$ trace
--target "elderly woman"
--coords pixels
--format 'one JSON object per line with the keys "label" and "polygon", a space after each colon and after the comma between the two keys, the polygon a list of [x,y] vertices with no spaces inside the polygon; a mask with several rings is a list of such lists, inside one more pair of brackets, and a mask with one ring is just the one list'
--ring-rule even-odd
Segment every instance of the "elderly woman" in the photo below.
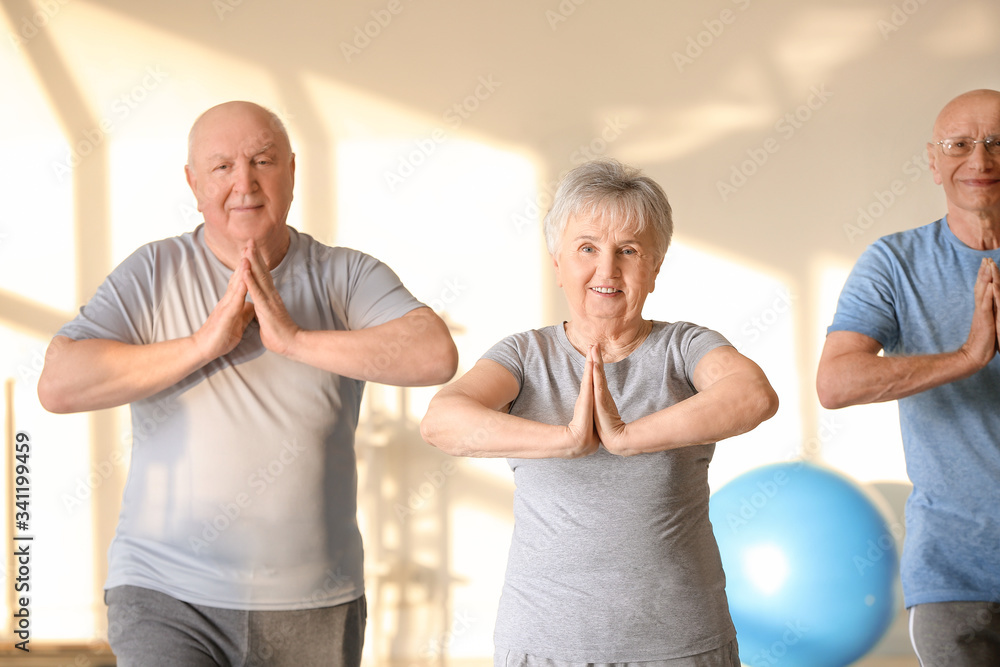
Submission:
{"label": "elderly woman", "polygon": [[545,223],[546,241],[573,318],[562,324],[516,334],[495,345],[468,373],[436,394],[420,427],[426,441],[455,456],[508,457],[516,484],[514,503],[515,525],[494,637],[496,665],[563,665],[585,663],[649,663],[658,665],[739,666],[735,631],[729,615],[722,566],[709,519],[708,467],[718,440],[749,431],[776,412],[778,399],[760,368],[737,352],[719,333],[688,323],[651,321],[641,315],[646,296],[652,291],[672,234],[671,210],[662,188],[641,173],[611,160],[577,166],[561,183]]}

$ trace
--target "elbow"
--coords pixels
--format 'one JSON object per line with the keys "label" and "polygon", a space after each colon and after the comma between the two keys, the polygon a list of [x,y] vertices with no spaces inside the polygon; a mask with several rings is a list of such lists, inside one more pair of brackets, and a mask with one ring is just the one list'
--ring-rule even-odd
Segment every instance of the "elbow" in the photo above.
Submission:
{"label": "elbow", "polygon": [[75,411],[71,402],[70,397],[67,392],[61,391],[55,382],[51,379],[52,373],[47,373],[43,370],[38,382],[37,391],[39,402],[46,411],[57,414],[67,414]]}
{"label": "elbow", "polygon": [[459,360],[457,347],[445,323],[436,315],[432,313],[429,318],[430,326],[424,326],[423,341],[419,348],[419,352],[422,362],[419,366],[418,376],[411,384],[415,386],[432,386],[445,384],[453,378],[457,371]]}
{"label": "elbow", "polygon": [[816,386],[817,396],[822,407],[826,409],[839,409],[847,406],[851,404],[847,397],[842,392],[839,385],[835,380],[830,373],[824,372],[821,368],[817,375]]}
{"label": "elbow", "polygon": [[772,418],[777,413],[780,403],[779,398],[776,392],[771,385],[767,383],[761,400],[762,404],[762,417],[761,421],[765,421]]}
{"label": "elbow", "polygon": [[432,385],[440,385],[449,382],[456,374],[458,367],[459,357],[456,345],[449,334],[446,342],[441,345],[435,362],[429,370]]}
{"label": "elbow", "polygon": [[443,385],[452,379],[457,371],[458,363],[458,354],[453,342],[449,347],[443,346],[425,355],[424,360],[414,375],[406,385],[410,386],[432,386]]}
{"label": "elbow", "polygon": [[779,407],[779,398],[777,393],[766,379],[762,379],[757,388],[756,392],[750,394],[754,396],[753,403],[754,408],[753,411],[756,416],[754,427],[765,421],[769,420],[776,414]]}
{"label": "elbow", "polygon": [[429,407],[428,411],[420,422],[419,429],[422,439],[428,444],[435,447],[445,453],[454,456],[460,454],[447,446],[446,439],[441,437],[441,430],[438,423],[437,411],[433,406],[434,400]]}

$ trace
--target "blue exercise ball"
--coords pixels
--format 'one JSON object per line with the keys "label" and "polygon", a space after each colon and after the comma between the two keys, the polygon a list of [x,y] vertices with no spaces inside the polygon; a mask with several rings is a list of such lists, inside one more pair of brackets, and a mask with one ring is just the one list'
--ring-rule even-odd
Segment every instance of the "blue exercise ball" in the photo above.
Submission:
{"label": "blue exercise ball", "polygon": [[727,579],[726,591],[733,620],[737,630],[741,662],[752,667],[775,665],[786,667],[845,667],[865,655],[885,633],[898,611],[898,557],[893,529],[882,512],[856,483],[838,472],[810,463],[798,461],[768,465],[749,471],[730,481],[710,497],[710,515]]}

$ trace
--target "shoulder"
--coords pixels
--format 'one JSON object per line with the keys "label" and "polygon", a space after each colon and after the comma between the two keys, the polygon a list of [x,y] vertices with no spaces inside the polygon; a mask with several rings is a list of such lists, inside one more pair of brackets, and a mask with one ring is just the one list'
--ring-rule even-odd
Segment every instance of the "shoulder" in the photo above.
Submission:
{"label": "shoulder", "polygon": [[379,260],[366,252],[345,246],[327,244],[316,239],[309,234],[289,227],[291,239],[291,246],[297,253],[310,258],[343,262],[348,264],[356,262],[379,262]]}
{"label": "shoulder", "polygon": [[650,336],[654,341],[669,345],[685,341],[703,340],[707,342],[716,342],[720,344],[728,344],[726,338],[718,332],[707,327],[686,321],[667,322],[654,320]]}
{"label": "shoulder", "polygon": [[931,252],[942,247],[947,230],[946,222],[943,218],[934,222],[918,227],[883,236],[868,247],[863,255],[899,258]]}
{"label": "shoulder", "polygon": [[511,334],[497,342],[491,349],[505,348],[509,350],[515,350],[523,357],[534,352],[545,352],[550,349],[559,347],[561,325],[553,325],[537,329],[533,329]]}
{"label": "shoulder", "polygon": [[198,236],[196,230],[176,236],[160,239],[143,244],[121,261],[112,273],[112,276],[126,274],[135,276],[144,275],[154,276],[168,270],[175,277],[185,268],[191,269],[199,261],[207,261],[206,254],[210,252]]}

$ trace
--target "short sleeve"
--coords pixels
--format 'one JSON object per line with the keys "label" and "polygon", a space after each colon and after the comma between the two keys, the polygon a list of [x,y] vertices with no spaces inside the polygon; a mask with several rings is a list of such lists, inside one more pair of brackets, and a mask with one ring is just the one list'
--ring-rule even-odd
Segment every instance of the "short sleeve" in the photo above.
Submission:
{"label": "short sleeve", "polygon": [[[424,305],[409,292],[397,275],[389,266],[374,257],[358,251],[349,251],[352,255],[350,261],[344,264],[350,267],[346,282],[347,292],[344,296],[346,323],[349,329],[362,329],[386,323]],[[340,262],[334,262],[334,267],[338,266]]]}
{"label": "short sleeve", "polygon": [[899,337],[899,330],[893,276],[893,256],[882,242],[875,242],[861,255],[848,277],[842,290],[833,322],[827,332],[850,331],[862,334],[874,339],[887,349],[895,346]]}
{"label": "short sleeve", "polygon": [[693,388],[694,384],[694,372],[701,359],[709,352],[719,347],[731,346],[730,342],[721,334],[705,327],[687,322],[677,322],[672,327],[671,336],[672,340],[668,340],[668,349],[673,345],[678,352],[676,357],[683,370],[684,376]]}
{"label": "short sleeve", "polygon": [[152,285],[153,247],[148,245],[140,248],[122,262],[101,284],[94,295],[80,310],[77,316],[61,328],[56,334],[76,340],[93,339],[108,339],[130,344],[140,344],[150,342],[152,327]]}
{"label": "short sleeve", "polygon": [[491,360],[499,364],[509,371],[513,377],[517,380],[519,387],[523,387],[525,374],[524,357],[516,336],[509,336],[497,343],[483,354],[481,358]]}

